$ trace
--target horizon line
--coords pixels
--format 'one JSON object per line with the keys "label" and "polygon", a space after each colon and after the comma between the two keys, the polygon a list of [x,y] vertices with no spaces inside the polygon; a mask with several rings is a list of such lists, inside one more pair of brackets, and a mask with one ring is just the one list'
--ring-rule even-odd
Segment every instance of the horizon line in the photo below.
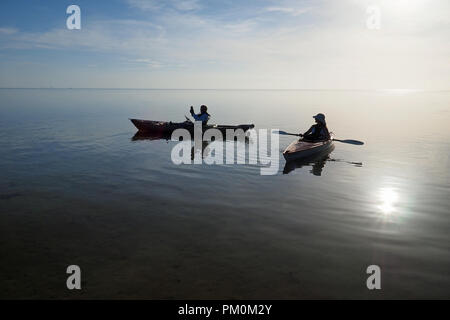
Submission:
{"label": "horizon line", "polygon": [[395,88],[369,89],[348,89],[350,88],[343,89],[321,88],[284,88],[286,89],[278,88],[145,88],[107,87],[0,87],[1,90],[13,90],[17,89],[28,90],[156,90],[175,90],[192,91],[197,90],[208,91],[398,91],[421,92],[441,92],[450,91],[450,89],[429,89]]}

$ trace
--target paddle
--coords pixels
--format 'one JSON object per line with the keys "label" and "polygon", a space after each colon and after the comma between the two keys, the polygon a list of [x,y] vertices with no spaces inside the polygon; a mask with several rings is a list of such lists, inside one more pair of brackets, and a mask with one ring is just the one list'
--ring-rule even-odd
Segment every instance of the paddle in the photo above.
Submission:
{"label": "paddle", "polygon": [[364,145],[364,142],[361,141],[348,139],[346,140],[334,139],[333,137],[333,141],[337,141],[342,143],[346,143],[356,145]]}
{"label": "paddle", "polygon": [[275,132],[281,135],[288,135],[297,136],[301,137],[303,135],[299,134],[287,133],[287,132],[279,130],[278,132]]}
{"label": "paddle", "polygon": [[[346,143],[356,145],[362,145],[365,143],[361,141],[348,139],[346,140],[334,139],[333,137],[333,141],[337,141],[342,143]],[[289,133],[284,131],[279,130],[277,133],[281,135],[289,135],[302,137],[304,135],[298,134]]]}
{"label": "paddle", "polygon": [[191,121],[185,114],[185,117],[187,121],[192,123],[192,119]]}
{"label": "paddle", "polygon": [[361,162],[356,162],[348,161],[340,159],[330,159],[326,161],[337,162],[344,162],[358,167],[362,167],[363,165],[363,163]]}

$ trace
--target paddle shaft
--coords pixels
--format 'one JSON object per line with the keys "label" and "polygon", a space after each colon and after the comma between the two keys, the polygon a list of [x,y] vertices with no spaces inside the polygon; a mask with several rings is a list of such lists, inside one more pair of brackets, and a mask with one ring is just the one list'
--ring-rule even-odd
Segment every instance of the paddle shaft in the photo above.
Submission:
{"label": "paddle shaft", "polygon": [[281,134],[286,135],[288,135],[301,137],[302,135],[301,134],[297,134],[289,133],[286,132]]}
{"label": "paddle shaft", "polygon": [[[351,144],[358,145],[363,145],[364,143],[360,141],[354,140],[348,140],[334,139],[333,137],[333,141],[337,141],[338,142]],[[278,134],[285,135],[297,136],[301,137],[304,135],[300,134],[296,134],[290,133],[283,131],[279,130],[281,131],[278,131]]]}

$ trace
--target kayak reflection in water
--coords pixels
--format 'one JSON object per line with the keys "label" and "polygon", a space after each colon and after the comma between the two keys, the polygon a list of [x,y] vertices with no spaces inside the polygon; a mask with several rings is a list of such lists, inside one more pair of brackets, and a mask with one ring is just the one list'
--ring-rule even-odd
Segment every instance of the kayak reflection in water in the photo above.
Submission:
{"label": "kayak reflection in water", "polygon": [[303,137],[303,140],[310,141],[320,141],[329,140],[330,138],[330,134],[326,124],[325,118],[325,114],[320,113],[312,117],[315,119],[316,124],[312,126],[311,127],[310,129],[303,134],[300,134],[301,137]]}
{"label": "kayak reflection in water", "polygon": [[210,148],[208,148],[210,142],[206,141],[202,141],[202,143],[201,147],[196,146],[192,146],[191,151],[191,158],[192,162],[195,158],[195,156],[197,153],[202,156],[200,157],[203,159],[208,156],[210,152]]}
{"label": "kayak reflection in water", "polygon": [[210,117],[210,116],[207,111],[207,107],[206,105],[202,105],[200,108],[200,112],[199,114],[195,114],[193,107],[192,105],[190,108],[190,112],[195,121],[202,121],[203,125],[206,125]]}

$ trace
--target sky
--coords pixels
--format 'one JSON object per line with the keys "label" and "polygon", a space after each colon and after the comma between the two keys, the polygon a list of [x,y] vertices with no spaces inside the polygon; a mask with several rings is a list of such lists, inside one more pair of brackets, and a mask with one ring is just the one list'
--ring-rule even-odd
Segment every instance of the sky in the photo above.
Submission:
{"label": "sky", "polygon": [[[446,0],[258,0],[206,0],[114,0],[102,1],[80,0],[50,0],[46,1],[2,0],[0,4],[0,87],[126,88],[285,89],[394,89],[450,90],[450,1]],[[68,5],[77,4],[81,10],[81,30],[69,30],[66,25]]]}

